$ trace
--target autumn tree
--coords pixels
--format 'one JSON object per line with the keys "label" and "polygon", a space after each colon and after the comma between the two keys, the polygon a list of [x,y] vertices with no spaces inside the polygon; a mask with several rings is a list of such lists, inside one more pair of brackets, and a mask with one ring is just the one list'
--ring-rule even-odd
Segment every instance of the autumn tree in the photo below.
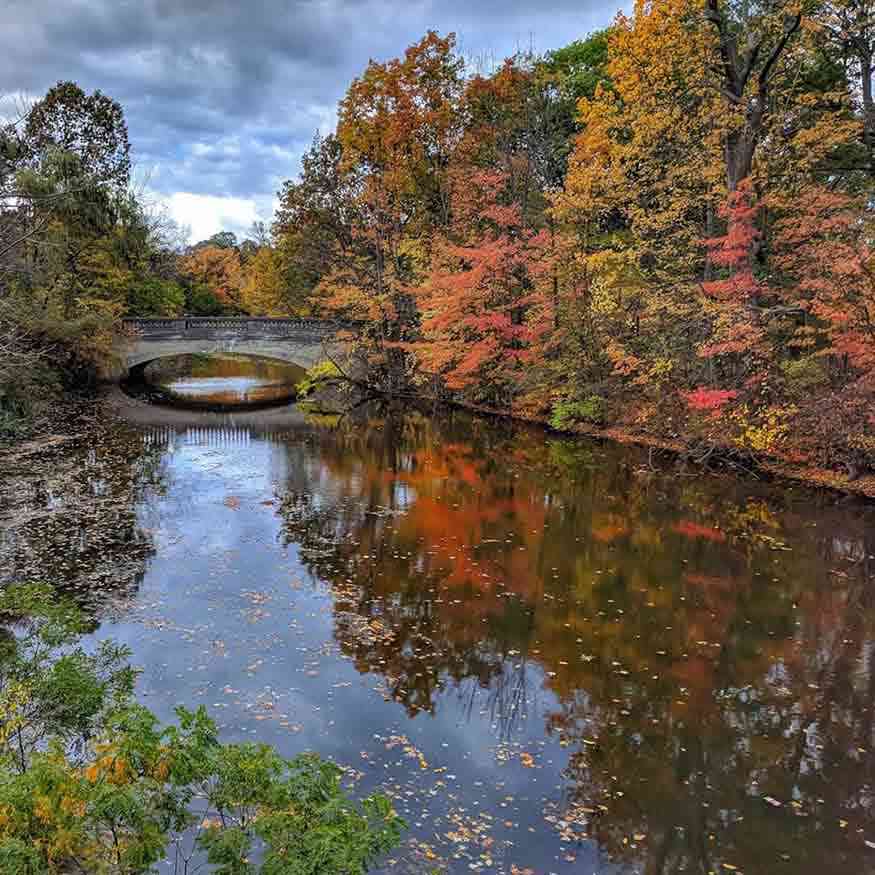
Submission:
{"label": "autumn tree", "polygon": [[870,210],[861,199],[825,186],[811,187],[793,205],[793,209],[780,212],[775,236],[776,264],[785,274],[785,307],[798,309],[787,344],[792,355],[784,366],[784,375],[802,413],[804,426],[799,437],[807,452],[824,464],[844,463],[853,474],[875,463],[875,421],[871,413],[875,399],[875,291]]}
{"label": "autumn tree", "polygon": [[354,271],[358,264],[352,231],[357,222],[358,212],[355,200],[357,188],[357,174],[354,169],[341,167],[342,146],[334,134],[323,138],[317,137],[302,158],[302,171],[297,181],[286,181],[278,195],[279,205],[274,218],[272,233],[289,283],[310,298],[310,306],[317,311],[325,307],[325,296],[314,292],[323,278],[328,278],[335,269]]}
{"label": "autumn tree", "polygon": [[231,312],[239,312],[242,308],[241,296],[243,281],[243,277],[239,253],[236,248],[204,245],[192,249],[189,253],[182,257],[180,263],[182,273],[193,283],[204,287],[212,292],[222,307]]}
{"label": "autumn tree", "polygon": [[718,87],[726,102],[727,123],[724,141],[727,189],[732,192],[751,175],[755,153],[767,125],[771,101],[770,94],[771,85],[790,42],[800,29],[802,14],[797,5],[779,2],[764,5],[762,9],[753,6],[753,13],[724,4],[719,0],[707,0],[705,18],[716,28],[720,59]]}
{"label": "autumn tree", "polygon": [[555,200],[564,233],[574,241],[567,264],[568,278],[567,314],[575,320],[567,329],[569,341],[560,371],[572,377],[563,391],[576,401],[589,396],[623,398],[624,412],[642,424],[672,415],[671,398],[686,381],[708,327],[698,300],[698,282],[709,273],[703,239],[716,233],[716,212],[722,196],[721,144],[716,122],[722,99],[708,84],[708,67],[714,42],[696,2],[668,0],[658,3],[637,3],[632,16],[619,15],[608,37],[607,73],[612,87],[601,87],[579,103],[581,132],[577,137],[564,189]]}
{"label": "autumn tree", "polygon": [[434,233],[430,275],[415,291],[421,309],[424,340],[415,347],[427,372],[441,374],[450,390],[471,390],[468,395],[503,406],[512,405],[520,387],[525,362],[532,360],[533,347],[552,327],[556,277],[549,271],[555,236],[547,195],[561,186],[568,138],[573,128],[554,83],[531,58],[521,56],[509,60],[490,77],[473,77],[465,90],[464,103],[467,128],[454,150],[448,168],[451,222]]}
{"label": "autumn tree", "polygon": [[[577,241],[575,311],[584,330],[569,331],[571,361],[589,381],[579,392],[592,392],[594,375],[583,363],[609,360],[611,375],[603,373],[600,391],[616,398],[625,391],[625,415],[659,430],[697,410],[708,412],[706,432],[716,439],[764,448],[786,429],[792,409],[764,387],[774,387],[793,310],[769,276],[773,230],[766,204],[790,203],[810,181],[840,165],[839,156],[856,135],[846,82],[831,69],[797,11],[779,4],[740,8],[678,0],[637,4],[633,16],[619,16],[608,38],[607,74],[611,83],[579,102],[581,126],[563,192],[556,199],[564,230]],[[727,421],[733,397],[738,420]],[[708,391],[722,402],[709,409]],[[722,408],[722,425],[713,417]]]}
{"label": "autumn tree", "polygon": [[245,264],[243,283],[241,291],[241,305],[246,312],[258,316],[278,316],[299,315],[301,309],[306,308],[306,296],[300,288],[296,289],[289,286],[283,267],[282,255],[277,249],[266,245],[258,248]]}
{"label": "autumn tree", "polygon": [[838,56],[839,61],[850,69],[857,80],[858,86],[855,90],[858,96],[864,143],[866,149],[869,173],[873,172],[873,155],[875,151],[875,103],[873,99],[873,58],[875,54],[875,6],[868,0],[830,0],[820,6],[813,18],[816,26],[827,39]]}
{"label": "autumn tree", "polygon": [[370,321],[374,353],[382,363],[384,385],[398,387],[407,382],[412,363],[399,344],[412,339],[417,317],[408,288],[427,267],[431,230],[449,220],[450,203],[447,170],[450,154],[462,128],[459,100],[462,90],[462,60],[454,53],[455,37],[430,33],[406,51],[404,57],[387,63],[371,62],[362,76],[353,82],[340,105],[337,138],[342,151],[340,170],[357,176],[355,203],[356,219],[351,231],[354,245],[323,284],[331,293],[331,307],[350,308]]}
{"label": "autumn tree", "polygon": [[[74,83],[63,81],[4,130],[3,194],[0,242],[0,319],[12,332],[26,335],[31,350],[51,350],[42,366],[57,369],[67,378],[90,380],[111,365],[113,331],[125,307],[126,290],[121,281],[124,269],[109,242],[123,217],[130,165],[127,129],[120,105],[98,91],[88,95]],[[110,281],[100,290],[98,276]]]}
{"label": "autumn tree", "polygon": [[467,177],[465,198],[460,191],[453,207],[457,222],[464,225],[465,235],[458,244],[445,239],[436,246],[432,273],[416,294],[422,310],[426,342],[415,345],[421,360],[430,373],[440,374],[451,391],[475,386],[474,396],[502,406],[511,404],[533,330],[526,317],[546,244],[545,235],[526,226],[520,203],[503,204],[501,196],[509,184],[505,173],[484,170]]}

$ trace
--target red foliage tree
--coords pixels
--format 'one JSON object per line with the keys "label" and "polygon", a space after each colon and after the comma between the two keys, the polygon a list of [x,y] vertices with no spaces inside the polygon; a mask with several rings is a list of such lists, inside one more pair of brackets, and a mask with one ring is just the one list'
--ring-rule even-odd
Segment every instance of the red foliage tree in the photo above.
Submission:
{"label": "red foliage tree", "polygon": [[463,389],[477,383],[498,390],[516,380],[529,352],[530,343],[538,332],[538,285],[548,254],[548,235],[526,226],[519,203],[506,203],[508,176],[500,171],[485,170],[460,178],[454,201],[454,224],[450,234],[436,240],[432,270],[426,282],[414,291],[423,315],[422,325],[426,338],[417,348],[420,359],[429,370],[442,374],[449,389]]}
{"label": "red foliage tree", "polygon": [[812,186],[801,192],[776,223],[775,264],[783,271],[786,309],[798,312],[792,347],[810,363],[810,370],[821,373],[820,383],[806,391],[805,404],[807,438],[824,463],[844,462],[853,471],[859,465],[870,466],[875,458],[875,421],[871,412],[875,406],[875,252],[872,245],[872,218],[867,202],[821,186]]}
{"label": "red foliage tree", "polygon": [[739,395],[733,390],[709,389],[702,386],[690,392],[682,394],[689,408],[696,411],[718,411]]}
{"label": "red foliage tree", "polygon": [[737,189],[730,193],[720,213],[727,223],[727,229],[724,235],[706,240],[709,262],[725,275],[719,278],[702,283],[702,288],[709,300],[714,327],[713,335],[699,347],[699,355],[704,358],[732,354],[747,354],[755,351],[763,336],[757,319],[757,304],[765,289],[763,283],[754,275],[754,252],[761,239],[758,223],[760,208],[755,201],[751,183],[749,179],[742,181]]}

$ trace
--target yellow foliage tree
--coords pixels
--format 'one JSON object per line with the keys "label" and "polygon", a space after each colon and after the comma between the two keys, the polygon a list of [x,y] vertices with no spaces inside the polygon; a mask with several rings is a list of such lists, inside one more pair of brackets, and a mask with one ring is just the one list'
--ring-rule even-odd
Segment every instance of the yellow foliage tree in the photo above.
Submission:
{"label": "yellow foliage tree", "polygon": [[260,248],[245,265],[243,282],[240,299],[242,307],[250,314],[260,316],[278,316],[303,315],[300,303],[295,301],[291,295],[284,276],[281,256],[275,248],[265,246]]}
{"label": "yellow foliage tree", "polygon": [[197,248],[182,258],[180,265],[183,273],[187,274],[193,281],[208,286],[227,309],[242,310],[241,294],[243,282],[243,273],[238,251],[233,248],[223,248],[209,245]]}

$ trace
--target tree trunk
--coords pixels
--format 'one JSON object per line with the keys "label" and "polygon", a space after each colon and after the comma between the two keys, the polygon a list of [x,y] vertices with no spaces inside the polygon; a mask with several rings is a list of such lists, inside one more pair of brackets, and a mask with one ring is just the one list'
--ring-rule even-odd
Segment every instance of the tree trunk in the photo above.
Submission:
{"label": "tree trunk", "polygon": [[873,67],[872,51],[865,50],[859,52],[859,60],[861,72],[861,83],[863,107],[863,137],[866,150],[870,173],[875,172],[875,161],[873,161],[873,150],[875,150],[875,107],[873,107],[873,91],[872,87]]}
{"label": "tree trunk", "polygon": [[725,155],[727,188],[730,193],[736,191],[740,183],[751,175],[753,167],[753,161],[762,126],[761,114],[754,111],[748,113],[749,117],[743,129],[729,134],[726,139]]}
{"label": "tree trunk", "polygon": [[742,127],[727,134],[725,152],[727,186],[730,192],[735,191],[741,181],[749,176],[752,170],[754,155],[765,125],[769,102],[769,84],[775,66],[801,24],[801,12],[785,17],[782,34],[764,59],[764,38],[751,32],[745,50],[739,50],[739,34],[729,23],[721,8],[720,0],[707,0],[706,18],[717,30],[720,52],[720,89],[726,100],[729,115],[743,107],[744,119]]}
{"label": "tree trunk", "polygon": [[[709,199],[706,206],[706,236],[709,241],[715,237],[715,221],[714,206],[711,200]],[[706,257],[703,274],[703,281],[708,282],[712,280],[713,276],[713,266],[710,249],[709,248]]]}

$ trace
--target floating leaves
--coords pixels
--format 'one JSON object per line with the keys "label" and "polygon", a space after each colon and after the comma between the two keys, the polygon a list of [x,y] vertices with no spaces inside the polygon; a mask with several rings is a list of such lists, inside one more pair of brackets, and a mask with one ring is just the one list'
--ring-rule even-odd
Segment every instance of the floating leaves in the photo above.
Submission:
{"label": "floating leaves", "polygon": [[[765,829],[774,832],[778,859],[817,854],[816,834],[840,843],[850,857],[871,853],[859,814],[837,816],[804,793],[791,801],[735,786],[753,763],[761,787],[783,788],[779,764],[800,741],[796,722],[782,723],[763,766],[756,715],[815,715],[816,727],[800,749],[815,750],[835,727],[816,721],[817,708],[828,703],[853,716],[857,703],[821,669],[837,657],[861,673],[866,624],[849,624],[817,638],[847,615],[842,600],[861,583],[861,530],[845,509],[837,511],[834,532],[810,508],[745,517],[706,482],[648,479],[645,488],[614,472],[605,449],[599,467],[563,467],[528,433],[507,437],[483,422],[452,427],[418,418],[389,454],[383,431],[356,426],[338,434],[292,432],[227,448],[192,438],[169,443],[96,442],[92,459],[71,444],[69,461],[34,468],[49,485],[49,504],[26,477],[0,495],[21,518],[28,548],[6,550],[19,572],[55,570],[101,606],[113,605],[153,706],[205,702],[229,736],[269,740],[287,754],[315,748],[347,762],[346,779],[363,790],[384,786],[411,826],[409,846],[385,866],[398,872],[422,870],[577,873],[594,844],[616,865],[645,866],[672,811],[686,810],[695,780],[703,780],[701,822],[714,871],[753,869],[741,852],[724,850],[738,836]],[[863,735],[808,766],[852,793],[872,754]],[[613,541],[590,537],[588,526],[621,521],[628,533]],[[127,567],[140,590],[119,586],[115,571]],[[672,839],[689,854],[700,837],[685,833]],[[785,841],[786,820],[796,823],[793,841]],[[580,476],[596,478],[578,495]]]}

